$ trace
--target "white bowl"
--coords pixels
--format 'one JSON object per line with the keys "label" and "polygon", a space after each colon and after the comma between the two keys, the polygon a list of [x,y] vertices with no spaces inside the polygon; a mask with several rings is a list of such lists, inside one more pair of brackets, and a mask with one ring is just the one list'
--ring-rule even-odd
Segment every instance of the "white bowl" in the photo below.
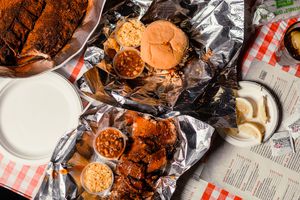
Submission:
{"label": "white bowl", "polygon": [[[256,103],[257,104],[260,99],[264,96],[266,96],[269,115],[270,119],[265,126],[265,134],[262,142],[266,142],[273,134],[276,130],[278,126],[279,120],[279,109],[276,100],[272,94],[271,95],[270,91],[260,84],[250,81],[241,81],[239,82],[240,88],[237,92],[237,96],[245,98]],[[254,146],[260,144],[258,140],[252,137],[245,137],[247,136],[242,134],[234,135],[236,136],[226,134],[224,130],[220,129],[218,129],[218,133],[228,142],[233,145],[241,147],[245,147]]]}

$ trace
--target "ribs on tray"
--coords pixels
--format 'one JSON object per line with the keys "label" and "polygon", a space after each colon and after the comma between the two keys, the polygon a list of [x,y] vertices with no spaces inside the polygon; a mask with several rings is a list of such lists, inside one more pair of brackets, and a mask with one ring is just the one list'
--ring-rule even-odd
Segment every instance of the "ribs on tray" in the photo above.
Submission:
{"label": "ribs on tray", "polygon": [[67,43],[71,38],[74,32],[82,20],[86,12],[88,4],[88,0],[6,0],[0,0],[0,65],[5,66],[21,66],[41,60],[47,60],[51,65],[51,60]]}

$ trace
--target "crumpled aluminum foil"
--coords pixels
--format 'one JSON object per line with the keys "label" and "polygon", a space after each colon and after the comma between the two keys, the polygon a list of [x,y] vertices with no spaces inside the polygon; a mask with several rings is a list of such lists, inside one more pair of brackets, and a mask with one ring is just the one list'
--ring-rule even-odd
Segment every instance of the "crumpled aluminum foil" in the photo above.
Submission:
{"label": "crumpled aluminum foil", "polygon": [[66,65],[73,58],[80,53],[82,53],[89,39],[90,38],[100,22],[101,15],[105,4],[106,0],[89,0],[87,11],[84,18],[82,22],[75,31],[72,37],[68,42],[52,60],[54,65],[49,66],[42,61],[37,65],[32,65],[24,67],[24,69],[21,67],[4,66],[0,66],[0,77],[8,77],[13,78],[28,77],[48,71],[52,71],[62,67]]}
{"label": "crumpled aluminum foil", "polygon": [[[76,179],[74,175],[81,163],[71,166],[68,164],[74,155],[78,153],[76,145],[80,143],[85,133],[93,140],[94,135],[93,130],[95,132],[106,127],[115,127],[121,129],[125,127],[125,123],[124,116],[127,110],[104,104],[99,105],[99,106],[92,108],[82,115],[80,124],[77,129],[61,138],[57,145],[50,162],[47,167],[46,173],[41,186],[37,194],[34,199],[40,200],[83,199],[91,199],[96,196],[91,196],[82,190],[81,186],[76,183]],[[191,116],[178,116],[173,118],[177,131],[179,141],[172,160],[168,164],[164,173],[158,180],[156,186],[155,199],[161,199],[163,200],[170,199],[176,187],[176,181],[180,176],[200,159],[209,148],[214,129],[209,125],[198,120]],[[96,161],[100,159],[94,153],[88,162]],[[79,176],[81,171],[78,172],[77,177]],[[115,165],[109,162],[108,165]],[[143,116],[150,116],[145,114]]]}
{"label": "crumpled aluminum foil", "polygon": [[[126,0],[110,8],[103,15],[99,26],[91,40],[85,54],[85,63],[90,69],[77,83],[79,88],[87,95],[97,100],[116,106],[148,113],[161,117],[179,114],[185,114],[193,116],[214,126],[231,127],[236,127],[235,100],[232,90],[237,88],[237,59],[241,49],[244,37],[244,0],[213,0],[209,1],[201,0]],[[189,49],[186,57],[180,65],[181,67],[173,73],[163,71],[145,72],[139,77],[131,81],[119,79],[107,64],[104,68],[100,63],[104,60],[109,62],[104,54],[103,44],[116,27],[117,23],[120,19],[138,17],[145,25],[159,19],[168,19],[185,31],[189,39]]]}

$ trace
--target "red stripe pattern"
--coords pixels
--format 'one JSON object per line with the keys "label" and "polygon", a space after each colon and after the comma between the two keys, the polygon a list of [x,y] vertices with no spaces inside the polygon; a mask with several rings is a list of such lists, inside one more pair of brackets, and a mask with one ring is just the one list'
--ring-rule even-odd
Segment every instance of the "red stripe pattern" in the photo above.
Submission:
{"label": "red stripe pattern", "polygon": [[69,80],[70,82],[74,83],[76,81],[79,74],[84,65],[84,56],[82,55],[79,59],[77,64],[75,66],[70,75]]}
{"label": "red stripe pattern", "polygon": [[239,197],[229,193],[229,192],[223,189],[218,188],[218,187],[211,183],[207,183],[207,185],[202,196],[200,200],[241,200],[243,199]]}
{"label": "red stripe pattern", "polygon": [[220,194],[218,198],[218,200],[226,200],[227,196],[228,196],[229,192],[223,189],[222,189]]}
{"label": "red stripe pattern", "polygon": [[203,194],[201,199],[204,200],[210,200],[210,198],[212,194],[213,190],[214,192],[215,187],[216,186],[210,183],[209,182]]}
{"label": "red stripe pattern", "polygon": [[18,190],[20,187],[22,183],[26,176],[26,174],[28,171],[30,167],[31,166],[25,165],[24,165],[21,170],[18,174],[17,178],[13,186],[12,187],[16,190]]}
{"label": "red stripe pattern", "polygon": [[44,173],[46,166],[47,165],[42,165],[44,166],[39,166],[36,170],[34,175],[31,180],[27,189],[25,192],[28,196],[32,196],[33,193],[40,180],[40,179]]}

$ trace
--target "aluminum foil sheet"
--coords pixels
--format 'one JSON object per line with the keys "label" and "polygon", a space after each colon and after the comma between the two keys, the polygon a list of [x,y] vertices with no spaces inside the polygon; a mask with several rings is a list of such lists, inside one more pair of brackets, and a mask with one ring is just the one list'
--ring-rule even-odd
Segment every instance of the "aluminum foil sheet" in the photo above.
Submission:
{"label": "aluminum foil sheet", "polygon": [[83,51],[86,46],[86,44],[99,23],[100,23],[101,14],[105,4],[106,0],[89,0],[87,11],[84,18],[82,22],[75,31],[72,37],[68,42],[56,56],[52,58],[53,64],[49,65],[48,62],[41,62],[37,65],[30,65],[23,68],[10,66],[8,67],[4,66],[0,66],[0,77],[8,77],[12,78],[27,77],[35,75],[43,72],[55,70],[62,67],[67,63],[73,58],[80,53],[83,53]]}
{"label": "aluminum foil sheet", "polygon": [[[85,63],[90,69],[77,83],[82,92],[94,99],[116,106],[148,113],[161,117],[179,114],[185,114],[193,116],[214,126],[235,127],[235,101],[232,89],[237,89],[237,76],[236,63],[244,38],[244,0],[213,0],[209,1],[201,0],[126,0],[110,8],[103,15],[99,27],[92,38],[85,53]],[[189,39],[189,46],[186,57],[173,74],[168,71],[144,72],[139,78],[131,80],[120,79],[109,69],[109,65],[102,66],[101,62],[106,61],[103,44],[116,27],[117,22],[125,18],[138,18],[146,25],[158,19],[165,19],[174,23],[186,33]]]}
{"label": "aluminum foil sheet", "polygon": [[[77,129],[61,138],[56,147],[46,171],[46,175],[38,192],[34,199],[40,200],[83,199],[100,199],[100,197],[88,195],[82,188],[78,180],[82,169],[78,166],[82,165],[76,154],[81,154],[77,147],[81,142],[87,138],[93,139],[95,132],[107,127],[115,127],[123,131],[126,126],[124,118],[127,110],[110,106],[106,104],[102,104],[92,108],[82,115],[80,124]],[[176,127],[178,140],[173,158],[168,163],[163,174],[156,183],[155,199],[170,199],[176,187],[176,181],[180,176],[200,159],[209,148],[212,134],[214,130],[211,126],[192,117],[183,115],[172,118]],[[92,150],[93,155],[89,155],[90,158],[88,162],[98,161],[99,159]],[[109,166],[114,166],[115,163],[108,162]],[[141,115],[150,117],[149,115],[140,113]],[[71,161],[74,164],[70,165]]]}

